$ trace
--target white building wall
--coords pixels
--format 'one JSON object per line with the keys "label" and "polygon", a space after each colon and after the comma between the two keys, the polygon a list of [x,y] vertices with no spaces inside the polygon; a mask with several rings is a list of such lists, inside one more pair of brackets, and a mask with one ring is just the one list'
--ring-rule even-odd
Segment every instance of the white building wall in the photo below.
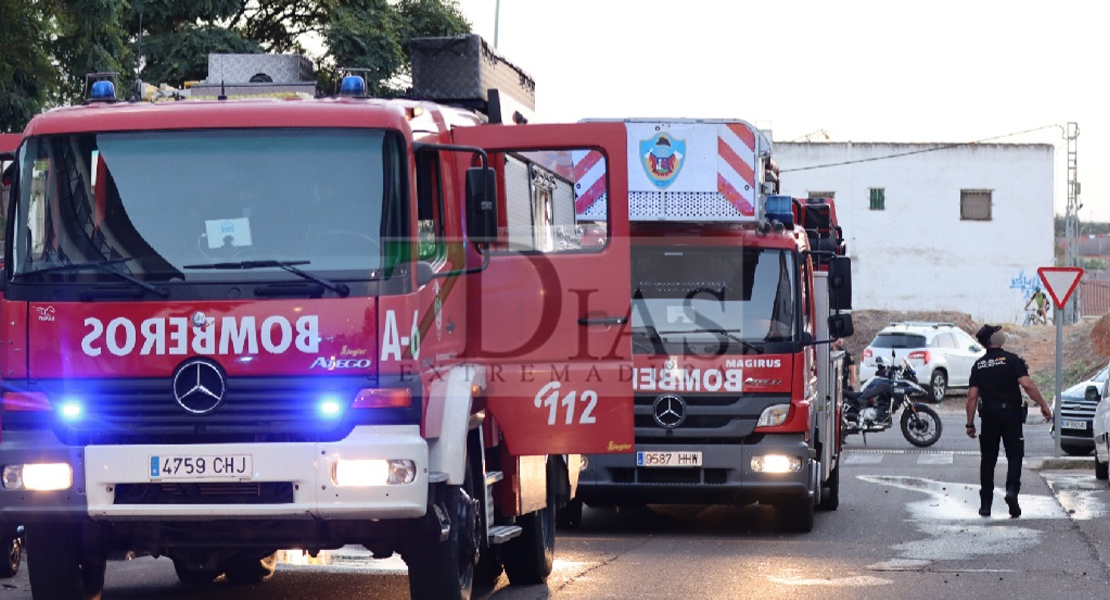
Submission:
{"label": "white building wall", "polygon": [[[1039,281],[1036,268],[1053,265],[1053,145],[1043,144],[979,144],[922,152],[940,145],[873,143],[778,143],[774,145],[774,157],[781,170],[782,193],[803,199],[816,192],[834,192],[837,211],[853,261],[854,308],[859,309],[914,310],[955,310],[969,313],[976,321],[1021,323],[1025,299]],[[961,190],[992,190],[991,221],[960,220]],[[870,210],[870,188],[884,188],[886,210]],[[798,169],[851,161],[867,161],[811,170]],[[917,153],[895,158],[883,158],[913,152]]]}

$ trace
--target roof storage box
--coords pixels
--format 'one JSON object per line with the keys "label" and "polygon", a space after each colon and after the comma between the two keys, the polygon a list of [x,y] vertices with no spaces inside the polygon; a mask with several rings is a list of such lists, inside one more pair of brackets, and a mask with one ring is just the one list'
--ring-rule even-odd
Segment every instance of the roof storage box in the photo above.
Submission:
{"label": "roof storage box", "polygon": [[535,84],[532,78],[492,49],[479,35],[414,39],[411,43],[413,88],[413,98],[459,105],[489,113],[489,89],[497,89],[504,101],[506,95],[531,113],[535,108]]}
{"label": "roof storage box", "polygon": [[215,96],[222,93],[231,96],[295,93],[315,95],[316,83],[312,62],[305,56],[298,54],[218,54],[209,54],[208,75],[206,80],[192,87],[193,96]]}

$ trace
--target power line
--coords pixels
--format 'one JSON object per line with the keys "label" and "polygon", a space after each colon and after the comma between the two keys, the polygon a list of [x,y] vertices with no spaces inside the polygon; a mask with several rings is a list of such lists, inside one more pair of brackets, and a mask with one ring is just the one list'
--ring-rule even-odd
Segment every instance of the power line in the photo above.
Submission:
{"label": "power line", "polygon": [[923,149],[876,157],[865,158],[839,162],[788,169],[780,169],[782,173],[812,170],[892,159],[912,155],[945,150],[959,147],[970,146],[1003,138],[1015,136],[1061,126],[1053,124],[981,139],[977,141],[948,144]]}

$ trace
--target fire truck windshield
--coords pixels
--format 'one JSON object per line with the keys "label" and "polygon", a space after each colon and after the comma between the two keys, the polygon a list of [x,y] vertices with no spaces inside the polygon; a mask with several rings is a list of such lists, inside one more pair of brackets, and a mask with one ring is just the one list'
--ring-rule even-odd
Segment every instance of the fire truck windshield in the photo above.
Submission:
{"label": "fire truck windshield", "polygon": [[[112,269],[144,281],[226,282],[301,279],[304,275],[282,265],[302,263],[304,269],[334,279],[365,279],[382,267],[383,215],[399,214],[400,197],[403,157],[398,143],[382,130],[292,129],[236,129],[192,131],[149,131],[48,136],[30,139],[20,154],[20,178],[13,251],[13,275],[49,274],[61,281],[91,282],[117,280],[119,276],[101,269],[75,269],[66,266],[113,261]],[[257,268],[243,269],[243,262],[257,263]],[[199,264],[208,268],[185,270]]]}
{"label": "fire truck windshield", "polygon": [[632,253],[632,330],[659,336],[665,344],[695,349],[705,347],[740,353],[754,344],[793,341],[795,337],[795,266],[792,254],[788,250],[726,247],[634,247]]}

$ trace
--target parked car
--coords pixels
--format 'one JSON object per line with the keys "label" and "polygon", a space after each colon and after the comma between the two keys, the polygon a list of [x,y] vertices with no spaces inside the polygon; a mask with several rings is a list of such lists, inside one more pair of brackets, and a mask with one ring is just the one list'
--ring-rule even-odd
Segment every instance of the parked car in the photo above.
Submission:
{"label": "parked car", "polygon": [[[1095,452],[1095,475],[1097,479],[1104,480],[1110,479],[1110,378],[1106,378],[1099,387],[1097,396],[1098,400],[1092,421],[1092,435]],[[1092,397],[1096,396],[1089,387],[1085,391],[1085,395]]]}
{"label": "parked car", "polygon": [[[1063,391],[1059,415],[1059,421],[1061,429],[1061,449],[1069,455],[1082,456],[1088,455],[1094,447],[1093,421],[1101,394],[1101,388],[1110,375],[1110,367],[1106,367],[1090,379],[1081,382]],[[1095,392],[1090,392],[1089,388],[1094,388]]]}
{"label": "parked car", "polygon": [[907,359],[916,371],[919,380],[929,390],[932,402],[940,402],[951,388],[967,388],[973,362],[985,353],[985,349],[970,335],[952,323],[924,322],[900,322],[891,324],[881,330],[863,352],[859,368],[859,378],[862,384],[876,373],[876,359],[880,357],[888,364],[899,364],[903,358]]}

